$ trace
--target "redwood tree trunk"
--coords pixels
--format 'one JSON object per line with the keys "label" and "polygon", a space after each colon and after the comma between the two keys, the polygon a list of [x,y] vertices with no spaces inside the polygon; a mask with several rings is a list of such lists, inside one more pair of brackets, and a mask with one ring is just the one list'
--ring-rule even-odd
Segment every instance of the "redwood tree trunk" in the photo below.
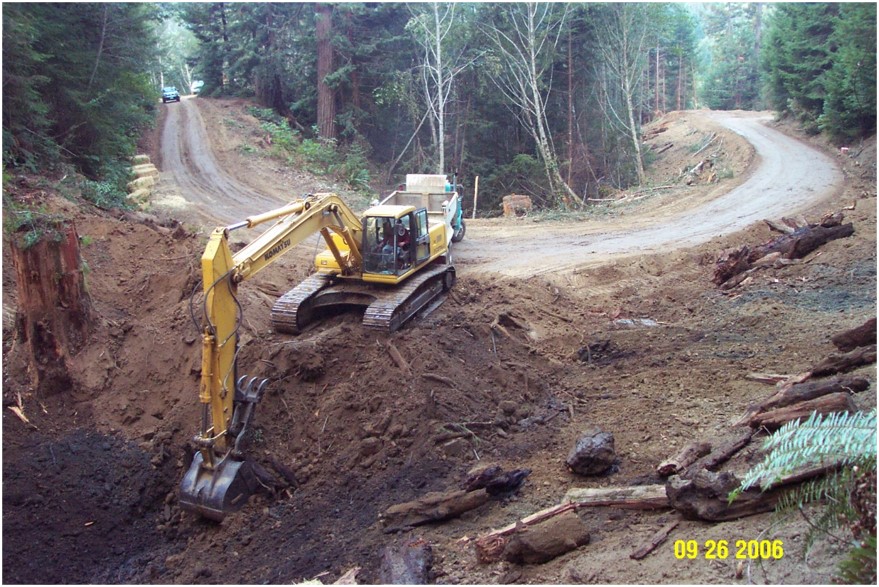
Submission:
{"label": "redwood tree trunk", "polygon": [[16,340],[14,350],[27,363],[27,371],[34,389],[46,394],[67,391],[72,382],[68,367],[68,360],[86,345],[92,328],[92,305],[86,289],[78,236],[73,223],[63,223],[45,228],[46,232],[38,242],[30,246],[23,245],[18,237],[11,239],[13,262],[17,277],[18,307],[16,318]]}
{"label": "redwood tree trunk", "polygon": [[317,4],[315,8],[316,14],[317,66],[317,121],[320,138],[331,139],[336,138],[335,117],[335,100],[334,91],[325,82],[326,77],[333,72],[332,21],[333,6],[329,4]]}

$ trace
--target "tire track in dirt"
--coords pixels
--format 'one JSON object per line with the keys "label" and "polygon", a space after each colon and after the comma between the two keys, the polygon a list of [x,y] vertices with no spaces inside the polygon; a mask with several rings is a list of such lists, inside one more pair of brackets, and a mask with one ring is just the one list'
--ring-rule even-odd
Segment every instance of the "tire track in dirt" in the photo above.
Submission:
{"label": "tire track in dirt", "polygon": [[[695,245],[741,230],[763,219],[799,213],[830,197],[842,187],[843,175],[831,158],[817,150],[765,125],[770,118],[766,113],[736,112],[711,112],[706,114],[713,120],[737,133],[754,146],[757,156],[754,169],[743,184],[704,204],[646,227],[634,227],[629,220],[591,222],[577,234],[569,231],[529,236],[525,239],[510,236],[493,240],[479,239],[477,230],[471,230],[466,240],[458,246],[458,259],[465,259],[462,273],[489,271],[513,277],[523,277],[570,271],[578,267],[603,263],[611,256],[651,253]],[[479,258],[476,262],[467,262],[467,258]]]}
{"label": "tire track in dirt", "polygon": [[169,105],[161,134],[162,164],[163,169],[154,200],[156,206],[180,211],[205,225],[228,224],[287,203],[282,197],[257,191],[233,178],[218,162],[212,151],[212,147],[205,125],[195,101],[185,97],[180,103]]}

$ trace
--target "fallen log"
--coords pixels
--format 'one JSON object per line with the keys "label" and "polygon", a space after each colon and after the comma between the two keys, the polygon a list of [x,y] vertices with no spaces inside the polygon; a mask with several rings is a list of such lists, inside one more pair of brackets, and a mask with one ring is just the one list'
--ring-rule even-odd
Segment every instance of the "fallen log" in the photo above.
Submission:
{"label": "fallen log", "polygon": [[869,346],[859,347],[847,353],[841,355],[831,354],[814,367],[812,369],[812,374],[817,377],[825,376],[852,370],[863,365],[875,363],[877,358],[877,346],[874,344]]}
{"label": "fallen log", "polygon": [[573,488],[566,493],[563,499],[563,503],[574,503],[578,508],[583,507],[610,506],[626,509],[641,509],[645,510],[660,509],[669,507],[667,496],[663,485],[644,485],[639,486],[600,488]]}
{"label": "fallen log", "polygon": [[829,379],[817,380],[804,380],[797,378],[790,381],[774,394],[761,402],[752,405],[747,408],[745,413],[734,425],[748,424],[756,414],[769,410],[788,406],[799,402],[813,399],[833,393],[843,392],[856,393],[869,389],[870,383],[865,377],[834,377]]}
{"label": "fallen log", "polygon": [[380,564],[378,584],[389,585],[418,585],[430,583],[433,560],[432,549],[429,543],[420,539],[410,539],[399,545],[390,545],[384,548]]}
{"label": "fallen log", "polygon": [[834,463],[800,470],[782,478],[765,491],[754,488],[744,491],[733,501],[729,502],[729,494],[740,486],[740,480],[731,473],[723,472],[718,473],[705,470],[699,471],[687,479],[677,475],[671,477],[666,486],[671,506],[686,519],[714,521],[728,521],[773,510],[785,487],[816,477],[834,469],[838,466]]}
{"label": "fallen log", "polygon": [[793,233],[779,236],[771,241],[752,250],[748,260],[752,262],[764,256],[774,252],[781,252],[783,257],[789,259],[795,259],[802,258],[824,244],[830,241],[851,236],[854,232],[853,224],[849,224],[826,227],[818,225],[811,225],[797,229]]}
{"label": "fallen log", "polygon": [[775,430],[790,421],[809,417],[814,411],[822,415],[837,412],[852,412],[857,411],[857,407],[849,394],[845,392],[841,392],[822,396],[818,398],[801,402],[785,407],[756,414],[751,418],[749,425],[755,428],[765,428],[771,430]]}
{"label": "fallen log", "polygon": [[683,472],[681,476],[688,476],[694,472],[703,469],[714,470],[721,464],[727,461],[737,452],[749,443],[754,433],[754,431],[747,427],[740,427],[733,430],[716,443],[714,445],[711,452],[696,461]]}
{"label": "fallen log", "polygon": [[668,536],[679,524],[680,520],[677,519],[667,524],[655,533],[648,542],[642,545],[629,555],[631,559],[640,560],[646,557],[651,552],[666,540]]}
{"label": "fallen log", "polygon": [[[544,522],[530,527],[524,527],[507,538],[502,553],[502,558],[507,561],[518,564],[539,564],[544,563],[588,543],[590,539],[590,534],[588,528],[575,511],[568,511],[560,515]],[[485,560],[488,553],[484,552],[479,560]],[[480,546],[477,540],[477,551]],[[498,550],[495,544],[494,551]]]}
{"label": "fallen log", "polygon": [[755,373],[750,373],[745,377],[746,379],[770,385],[774,385],[788,380],[792,378],[792,375],[768,373],[763,373],[753,372]]}
{"label": "fallen log", "polygon": [[674,456],[659,464],[656,470],[659,475],[665,477],[678,473],[701,457],[707,455],[711,450],[711,443],[704,441],[693,441],[685,447]]}
{"label": "fallen log", "polygon": [[831,340],[838,350],[845,352],[851,351],[858,347],[870,345],[875,345],[877,338],[877,319],[874,317],[869,319],[862,325],[834,336]]}
{"label": "fallen log", "polygon": [[476,539],[476,556],[480,563],[489,563],[504,560],[515,563],[536,564],[545,562],[588,543],[590,536],[586,525],[577,514],[575,504],[564,504],[550,517],[541,517],[526,523],[527,518],[505,529],[487,534]]}
{"label": "fallen log", "polygon": [[[715,270],[712,282],[719,286],[723,286],[734,277],[749,270],[760,260],[777,253],[784,259],[798,259],[802,258],[829,241],[854,235],[854,226],[850,223],[843,225],[827,221],[828,226],[821,224],[800,226],[799,222],[784,222],[792,229],[789,233],[783,225],[765,220],[769,226],[786,233],[752,249],[746,245],[733,250],[727,251],[720,255],[715,265]],[[833,217],[838,221],[842,217]],[[727,289],[733,285],[726,285]]]}
{"label": "fallen log", "polygon": [[[639,486],[603,488],[573,489],[568,491],[560,504],[541,510],[487,534],[477,539],[477,549],[480,542],[487,551],[492,551],[492,544],[497,544],[499,539],[531,526],[537,525],[562,514],[584,507],[610,506],[628,509],[659,509],[669,507],[664,485]],[[486,556],[500,556],[497,552]]]}
{"label": "fallen log", "polygon": [[458,490],[446,492],[431,492],[418,499],[408,502],[391,506],[380,516],[387,532],[395,531],[400,529],[453,518],[478,507],[489,501],[490,497],[485,491],[471,491]]}

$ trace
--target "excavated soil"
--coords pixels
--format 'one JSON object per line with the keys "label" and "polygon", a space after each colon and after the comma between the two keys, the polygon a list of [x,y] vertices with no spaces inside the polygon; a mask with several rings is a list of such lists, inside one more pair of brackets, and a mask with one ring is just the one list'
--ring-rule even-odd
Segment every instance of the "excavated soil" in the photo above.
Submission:
{"label": "excavated soil", "polygon": [[[839,154],[824,148],[845,176],[796,210],[810,220],[844,207],[855,236],[828,243],[799,263],[758,272],[739,288],[722,292],[711,284],[714,260],[727,247],[759,244],[774,236],[763,222],[754,221],[693,244],[673,241],[644,248],[579,256],[584,248],[668,218],[685,228],[700,224],[699,206],[748,183],[760,159],[746,141],[701,112],[673,113],[656,123],[655,148],[672,143],[649,169],[655,186],[677,186],[632,194],[619,202],[599,204],[589,220],[561,221],[542,216],[472,220],[456,256],[461,278],[442,306],[391,335],[364,330],[356,314],[336,315],[295,338],[272,333],[268,313],[275,298],[308,275],[316,241],[295,247],[279,264],[241,287],[243,318],[239,372],[272,379],[250,435],[250,454],[269,471],[276,461],[295,471],[295,485],[269,487],[219,525],[180,511],[176,495],[196,431],[200,341],[190,316],[190,293],[199,281],[198,260],[210,229],[309,191],[339,189],[323,179],[292,171],[268,157],[244,102],[197,100],[168,105],[148,146],[164,173],[150,215],[83,210],[44,189],[36,178],[14,178],[7,188],[19,200],[36,201],[74,217],[89,270],[87,281],[97,317],[92,341],[72,360],[74,387],[38,395],[31,387],[14,334],[15,284],[4,242],[3,292],[4,406],[20,406],[29,423],[3,409],[3,582],[8,583],[141,583],[206,584],[330,582],[357,566],[359,583],[377,583],[382,549],[414,535],[432,544],[436,583],[827,583],[843,552],[836,544],[820,542],[804,561],[802,550],[808,527],[802,520],[778,522],[770,513],[719,524],[683,520],[667,541],[641,562],[627,556],[675,515],[670,511],[643,512],[598,508],[580,514],[591,530],[591,543],[542,565],[478,564],[472,539],[559,501],[569,488],[656,483],[655,465],[695,438],[720,432],[772,388],[745,378],[750,372],[801,373],[835,350],[829,338],[876,315],[876,142]],[[473,466],[490,463],[533,471],[516,495],[491,502],[454,520],[397,534],[385,532],[378,515],[393,504],[457,486]],[[735,560],[676,560],[672,541],[763,539],[784,540],[785,558],[737,565]],[[597,478],[577,477],[563,463],[579,434],[595,425],[613,434],[620,464],[612,474]],[[715,171],[680,189],[678,177],[707,153],[714,153]],[[756,461],[754,443],[725,468],[741,473]],[[875,385],[854,399],[863,408],[875,407]],[[208,198],[231,189],[240,195],[214,207]],[[180,120],[200,116],[201,138]],[[391,345],[404,357],[408,372],[391,359]],[[875,365],[858,371],[875,383]],[[557,235],[561,244],[543,243],[542,234]],[[715,140],[703,153],[693,154],[714,133]],[[197,137],[171,143],[167,133]]]}

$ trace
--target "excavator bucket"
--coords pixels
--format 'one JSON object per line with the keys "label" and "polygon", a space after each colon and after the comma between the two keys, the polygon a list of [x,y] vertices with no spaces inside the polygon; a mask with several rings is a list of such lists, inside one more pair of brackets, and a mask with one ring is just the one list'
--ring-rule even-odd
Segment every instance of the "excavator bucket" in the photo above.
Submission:
{"label": "excavator bucket", "polygon": [[213,469],[205,467],[202,453],[197,452],[189,469],[182,480],[180,488],[180,504],[183,508],[219,522],[228,513],[234,512],[242,507],[256,488],[256,478],[248,461],[236,461],[230,458],[225,458]]}

